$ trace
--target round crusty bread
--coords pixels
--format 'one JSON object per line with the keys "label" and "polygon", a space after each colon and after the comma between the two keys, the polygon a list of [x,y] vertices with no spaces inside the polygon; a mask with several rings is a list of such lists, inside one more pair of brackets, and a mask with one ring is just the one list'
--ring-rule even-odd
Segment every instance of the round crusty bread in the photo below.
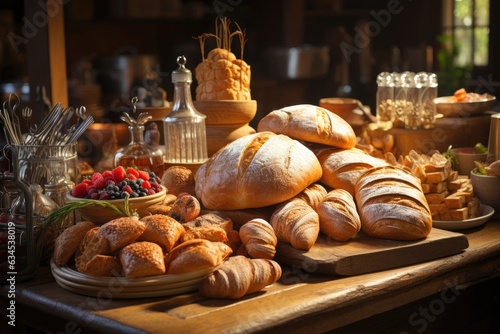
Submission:
{"label": "round crusty bread", "polygon": [[340,148],[351,148],[355,146],[356,142],[356,136],[351,126],[343,119],[337,115],[325,109],[318,106],[304,104],[286,107],[278,110],[273,111],[260,120],[257,128],[258,132],[269,131],[279,134],[285,134],[292,138],[309,142],[324,144]]}
{"label": "round crusty bread", "polygon": [[431,213],[421,187],[420,180],[409,172],[394,166],[386,166],[369,169],[361,176],[356,184],[356,200],[361,220],[362,230],[367,234],[374,237],[399,240],[417,240],[425,237],[430,233],[432,226],[432,220]]}
{"label": "round crusty bread", "polygon": [[385,161],[371,156],[363,151],[356,148],[346,149],[321,148],[317,149],[313,149],[321,165],[323,172],[321,182],[335,189],[339,188],[348,191],[353,197],[355,193],[354,187],[361,174],[362,174],[368,169],[375,167],[384,166],[388,165]]}
{"label": "round crusty bread", "polygon": [[269,132],[262,132],[237,139],[220,150],[198,169],[196,176],[196,194],[206,208],[214,210],[230,210],[265,207],[286,201],[299,193],[322,176],[321,167],[315,155],[307,148],[297,141],[283,135],[279,135]]}

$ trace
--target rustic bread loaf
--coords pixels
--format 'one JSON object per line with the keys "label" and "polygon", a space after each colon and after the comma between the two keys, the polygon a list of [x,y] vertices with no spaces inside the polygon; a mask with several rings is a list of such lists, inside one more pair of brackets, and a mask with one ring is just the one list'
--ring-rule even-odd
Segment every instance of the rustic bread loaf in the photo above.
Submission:
{"label": "rustic bread loaf", "polygon": [[333,239],[339,241],[345,241],[350,239],[358,233],[361,227],[361,222],[359,217],[354,199],[350,193],[342,189],[334,189],[327,194],[318,206],[316,210],[319,216],[320,227],[320,231],[324,233]]}
{"label": "rustic bread loaf", "polygon": [[432,219],[430,210],[422,189],[419,179],[409,172],[394,166],[386,166],[369,169],[361,176],[356,184],[356,199],[362,225],[362,230],[367,234],[375,237],[400,240],[414,240],[424,238],[430,233],[432,226]]}
{"label": "rustic bread loaf", "polygon": [[282,271],[280,265],[273,260],[261,259],[249,259],[243,256],[234,256],[229,258],[215,271],[201,282],[199,293],[206,297],[213,298],[224,298],[237,299],[249,294],[257,292],[261,290],[265,287],[276,282],[281,277]]}
{"label": "rustic bread loaf", "polygon": [[206,208],[214,210],[228,210],[263,207],[283,202],[293,197],[321,177],[321,167],[317,159],[312,152],[299,142],[283,135],[279,135],[269,132],[262,132],[237,139],[220,150],[198,169],[196,176],[196,194]]}
{"label": "rustic bread loaf", "polygon": [[321,182],[335,189],[339,188],[347,191],[354,197],[354,186],[360,175],[368,169],[375,167],[388,165],[385,161],[371,156],[365,153],[364,151],[354,148],[346,150],[329,148],[317,148],[313,150],[321,164],[323,172]]}
{"label": "rustic bread loaf", "polygon": [[354,147],[356,143],[356,136],[352,128],[347,122],[337,115],[325,109],[318,106],[304,104],[291,106],[273,111],[260,120],[257,128],[258,132],[269,131],[279,134],[285,134],[292,138],[309,142],[318,143],[336,147],[348,149]]}

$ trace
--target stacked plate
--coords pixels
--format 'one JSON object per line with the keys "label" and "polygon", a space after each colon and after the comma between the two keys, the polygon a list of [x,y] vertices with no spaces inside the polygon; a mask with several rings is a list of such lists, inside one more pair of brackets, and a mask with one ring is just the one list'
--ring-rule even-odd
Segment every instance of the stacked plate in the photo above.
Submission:
{"label": "stacked plate", "polygon": [[83,274],[74,269],[67,266],[60,267],[56,265],[52,258],[51,263],[51,271],[59,286],[66,290],[80,294],[94,297],[117,298],[138,298],[157,297],[179,294],[199,289],[200,282],[211,273],[215,268],[208,268],[182,274],[174,274],[134,278],[118,277],[102,277]]}

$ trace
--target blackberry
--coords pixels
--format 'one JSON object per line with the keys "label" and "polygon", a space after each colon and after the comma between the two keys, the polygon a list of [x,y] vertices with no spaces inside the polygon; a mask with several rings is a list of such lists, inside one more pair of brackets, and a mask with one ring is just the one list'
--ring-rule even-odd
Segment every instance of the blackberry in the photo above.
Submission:
{"label": "blackberry", "polygon": [[134,191],[130,194],[131,199],[132,198],[134,198],[139,197],[138,193]]}
{"label": "blackberry", "polygon": [[136,184],[140,185],[138,186],[143,185],[141,184],[145,181],[143,179],[139,178],[136,180]]}
{"label": "blackberry", "polygon": [[147,192],[141,191],[140,193],[139,191],[139,196],[142,197],[147,196]]}
{"label": "blackberry", "polygon": [[114,186],[113,189],[116,193],[119,193],[120,192],[120,188],[118,186]]}
{"label": "blackberry", "polygon": [[120,196],[122,200],[123,198],[124,200],[124,198],[129,196],[127,192],[122,192]]}
{"label": "blackberry", "polygon": [[111,192],[109,191],[113,191],[115,186],[110,184],[110,186],[109,184],[106,188],[106,191]]}
{"label": "blackberry", "polygon": [[147,190],[145,188],[141,187],[140,186],[138,190],[140,193],[144,193],[142,192],[147,193]]}
{"label": "blackberry", "polygon": [[123,188],[126,184],[127,186],[127,182],[125,181],[121,181],[118,185],[120,189]]}
{"label": "blackberry", "polygon": [[149,175],[150,178],[155,179],[156,177],[155,173],[154,172],[150,172]]}

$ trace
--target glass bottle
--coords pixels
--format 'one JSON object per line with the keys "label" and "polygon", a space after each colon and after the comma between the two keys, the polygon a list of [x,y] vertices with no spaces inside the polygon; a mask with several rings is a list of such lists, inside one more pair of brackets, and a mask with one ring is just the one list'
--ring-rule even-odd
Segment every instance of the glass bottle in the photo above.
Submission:
{"label": "glass bottle", "polygon": [[436,106],[433,99],[437,98],[437,92],[438,88],[437,75],[434,73],[421,72],[417,74],[419,82],[422,88],[421,89],[419,99],[419,104],[421,108],[422,122],[422,127],[425,129],[430,129],[435,127],[436,117]]}
{"label": "glass bottle", "polygon": [[[156,174],[156,176],[161,177],[165,170],[163,154],[161,148],[147,145],[144,140],[144,124],[152,117],[145,112],[140,114],[136,120],[124,111],[124,115],[120,118],[124,121],[129,124],[129,129],[131,137],[131,142],[126,146],[119,149],[115,154],[113,159],[115,167],[122,166],[126,168],[131,166],[135,166],[140,170],[147,170]],[[136,109],[137,97],[132,98],[133,112],[135,113]]]}
{"label": "glass bottle", "polygon": [[401,73],[393,72],[391,76],[394,83],[394,114],[393,127],[399,128],[404,127],[404,118],[406,107],[406,88],[404,87],[404,83],[403,78]]}
{"label": "glass bottle", "polygon": [[172,112],[163,119],[166,157],[166,163],[203,163],[208,159],[207,152],[206,133],[205,120],[206,116],[198,112],[193,105],[190,86],[192,81],[192,72],[185,68],[186,59],[183,55],[177,58],[178,69],[172,72],[172,82],[174,85],[174,90],[173,107]]}
{"label": "glass bottle", "polygon": [[406,102],[404,116],[404,125],[406,129],[415,130],[419,129],[421,126],[422,118],[421,113],[421,109],[419,105],[419,93],[420,89],[416,83],[416,76],[414,72],[404,72],[402,76],[403,86],[406,91]]}
{"label": "glass bottle", "polygon": [[388,130],[392,127],[395,115],[394,112],[394,82],[393,78],[390,73],[386,72],[381,72],[377,77],[376,112],[377,122],[378,128],[384,130]]}

